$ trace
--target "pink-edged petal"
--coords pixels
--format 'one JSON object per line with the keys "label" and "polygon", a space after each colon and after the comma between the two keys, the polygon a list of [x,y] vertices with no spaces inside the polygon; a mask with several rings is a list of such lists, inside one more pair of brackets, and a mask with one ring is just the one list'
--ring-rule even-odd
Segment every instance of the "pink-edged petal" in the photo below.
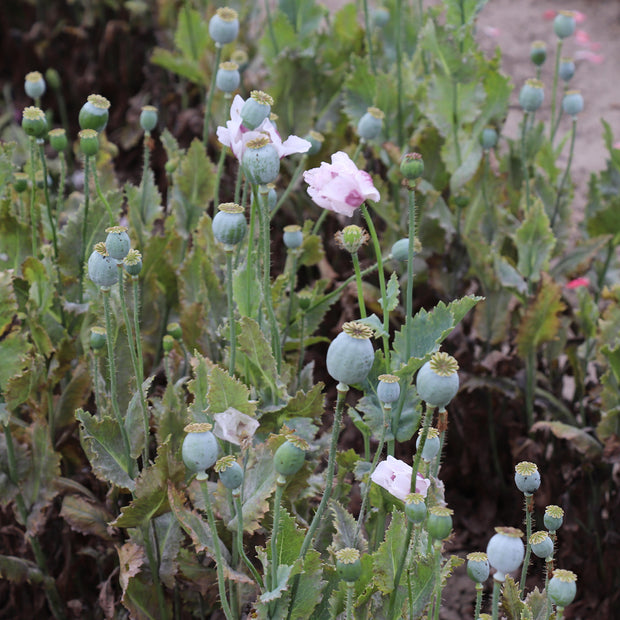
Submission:
{"label": "pink-edged petal", "polygon": [[283,142],[278,150],[280,157],[281,158],[288,155],[298,153],[306,153],[311,147],[311,142],[294,135],[291,135]]}
{"label": "pink-edged petal", "polygon": [[358,172],[358,168],[355,164],[345,152],[339,151],[334,153],[331,158],[332,164],[335,170],[340,173],[354,174]]}
{"label": "pink-edged petal", "polygon": [[426,479],[418,472],[416,482],[416,492],[420,494],[425,498],[430,487],[430,480]]}
{"label": "pink-edged petal", "polygon": [[367,172],[359,170],[356,175],[355,178],[358,184],[360,190],[364,197],[364,200],[371,200],[377,203],[380,199],[380,195],[378,191],[375,187],[371,176]]}
{"label": "pink-edged petal", "polygon": [[228,127],[218,126],[216,133],[217,137],[219,141],[222,145],[230,147],[231,145],[231,139],[230,132]]}
{"label": "pink-edged petal", "polygon": [[320,207],[333,211],[333,204],[331,200],[321,193],[321,191],[315,187],[310,186],[306,189],[308,193],[314,202]]}

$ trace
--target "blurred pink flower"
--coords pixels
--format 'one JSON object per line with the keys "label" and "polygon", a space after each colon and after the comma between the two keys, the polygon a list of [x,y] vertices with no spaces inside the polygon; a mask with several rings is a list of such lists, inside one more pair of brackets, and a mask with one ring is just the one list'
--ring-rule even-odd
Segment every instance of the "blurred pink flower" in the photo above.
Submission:
{"label": "blurred pink flower", "polygon": [[[371,476],[372,481],[385,489],[394,496],[404,501],[405,497],[411,492],[411,485],[412,467],[400,460],[388,455],[387,460],[379,463]],[[425,497],[430,486],[430,481],[418,473],[417,476],[415,492],[419,493]]]}
{"label": "blurred pink flower", "polygon": [[575,289],[581,287],[586,287],[590,285],[590,280],[586,277],[579,277],[570,281],[565,285],[567,289]]}
{"label": "blurred pink flower", "polygon": [[213,432],[219,438],[237,445],[244,446],[249,444],[259,426],[259,422],[255,419],[230,406],[226,411],[214,414],[215,423]]}
{"label": "blurred pink flower", "polygon": [[[574,16],[576,24],[582,24],[586,19],[585,13],[578,11],[573,11]],[[544,11],[543,16],[544,20],[552,20],[557,16],[557,11],[551,9]]]}
{"label": "blurred pink flower", "polygon": [[226,126],[218,126],[217,131],[217,136],[220,143],[231,148],[236,158],[241,161],[247,142],[262,135],[267,135],[277,150],[280,158],[295,153],[305,153],[311,146],[310,142],[296,136],[290,136],[283,142],[274,124],[267,117],[255,130],[249,130],[242,125],[241,110],[245,100],[240,96],[236,94],[231,106],[231,119],[226,122]]}
{"label": "blurred pink flower", "polygon": [[304,172],[304,179],[309,186],[307,192],[318,206],[350,217],[365,200],[379,201],[380,195],[378,191],[374,186],[371,176],[366,172],[359,169],[346,153],[340,151],[333,154],[331,158],[332,164],[322,162],[319,168],[315,168]]}
{"label": "blurred pink flower", "polygon": [[598,54],[590,50],[579,50],[575,52],[574,57],[577,60],[584,60],[593,64],[600,64],[604,62],[605,56],[601,54]]}
{"label": "blurred pink flower", "polygon": [[576,23],[579,24],[583,23],[586,19],[586,15],[582,12],[578,11],[573,11]]}
{"label": "blurred pink flower", "polygon": [[485,35],[491,38],[497,38],[501,35],[501,30],[498,28],[490,26],[484,26],[483,29],[482,29]]}
{"label": "blurred pink flower", "polygon": [[590,42],[590,38],[588,33],[584,30],[580,29],[577,29],[575,33],[575,39],[578,44],[582,45],[586,45]]}
{"label": "blurred pink flower", "polygon": [[544,11],[543,16],[544,20],[552,20],[556,17],[557,11],[549,9],[549,10]]}

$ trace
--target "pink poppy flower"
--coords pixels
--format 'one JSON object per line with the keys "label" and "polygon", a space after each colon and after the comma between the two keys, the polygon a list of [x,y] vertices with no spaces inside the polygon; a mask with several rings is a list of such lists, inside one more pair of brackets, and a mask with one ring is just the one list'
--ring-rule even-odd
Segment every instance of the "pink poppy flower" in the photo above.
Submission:
{"label": "pink poppy flower", "polygon": [[[392,495],[403,501],[407,495],[411,492],[411,485],[412,467],[400,460],[388,455],[387,460],[379,463],[371,476],[371,480],[388,491]],[[419,493],[425,498],[431,483],[419,473],[417,475],[415,492]]]}
{"label": "pink poppy flower", "polygon": [[579,50],[575,52],[574,56],[576,60],[584,60],[593,64],[599,64],[603,63],[605,59],[604,55],[595,53],[591,50]]}
{"label": "pink poppy flower", "polygon": [[565,285],[567,289],[575,289],[581,287],[586,287],[590,285],[590,280],[586,277],[579,277],[570,281]]}
{"label": "pink poppy flower", "polygon": [[226,122],[226,126],[218,126],[217,131],[217,136],[220,143],[231,148],[236,158],[241,161],[246,145],[249,141],[262,135],[267,135],[278,152],[280,158],[291,154],[307,152],[311,146],[310,142],[296,136],[290,136],[283,142],[274,124],[267,118],[255,130],[249,130],[242,125],[241,110],[245,100],[237,94],[233,100],[231,107],[231,119]]}
{"label": "pink poppy flower", "polygon": [[374,186],[371,176],[366,172],[359,169],[346,153],[340,151],[333,154],[331,158],[332,164],[322,162],[319,168],[315,168],[304,172],[304,179],[308,184],[308,194],[318,206],[350,217],[363,202],[369,199],[375,202],[379,201],[380,195],[378,191]]}

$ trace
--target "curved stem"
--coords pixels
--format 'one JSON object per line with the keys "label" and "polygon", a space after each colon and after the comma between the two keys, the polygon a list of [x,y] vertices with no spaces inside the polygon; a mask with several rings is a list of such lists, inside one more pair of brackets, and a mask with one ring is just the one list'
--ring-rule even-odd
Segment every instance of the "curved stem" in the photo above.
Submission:
{"label": "curved stem", "polygon": [[397,17],[396,40],[395,44],[396,50],[397,93],[397,127],[398,147],[402,149],[404,145],[403,109],[402,82],[402,24],[403,20],[402,9],[402,0],[397,0],[396,9]]}
{"label": "curved stem", "polygon": [[412,522],[408,521],[407,528],[403,541],[402,549],[395,575],[393,589],[390,595],[388,612],[387,616],[388,620],[392,620],[399,585],[409,548],[412,532],[414,527]]}
{"label": "curved stem", "polygon": [[494,578],[493,588],[492,605],[492,620],[499,620],[499,599],[501,587],[501,582]]}
{"label": "curved stem", "polygon": [[116,223],[116,219],[114,214],[111,208],[109,203],[103,194],[100,185],[96,165],[93,165],[92,171],[95,184],[96,191],[99,198],[106,208],[109,216],[110,226],[114,226]]}
{"label": "curved stem", "polygon": [[34,150],[35,138],[30,136],[29,140],[30,160],[30,180],[31,184],[30,199],[31,250],[33,257],[36,257],[38,253],[38,223],[36,220],[35,197],[36,189],[35,166],[35,157]]}
{"label": "curved stem", "polygon": [[208,521],[213,541],[214,551],[216,558],[216,566],[218,587],[222,608],[227,620],[233,620],[234,617],[232,613],[227,599],[225,577],[222,556],[220,546],[220,541],[211,504],[209,491],[206,480],[201,480],[200,485],[204,498]]}
{"label": "curved stem", "polygon": [[569,155],[567,163],[558,191],[550,224],[553,229],[555,220],[559,211],[560,203],[564,187],[568,177],[572,163],[575,142],[577,121],[577,117],[575,116],[572,121],[572,127],[571,140],[569,150]]}
{"label": "curved stem", "polygon": [[240,494],[233,491],[233,495],[235,504],[237,523],[237,550],[239,555],[244,563],[249,569],[260,588],[264,588],[262,577],[247,556],[243,548],[243,512]]}
{"label": "curved stem", "polygon": [[524,112],[524,115],[522,124],[521,147],[521,155],[522,171],[525,183],[526,203],[526,212],[529,212],[530,206],[530,198],[529,175],[525,146],[526,140],[527,121],[529,116],[529,112]]}
{"label": "curved stem", "polygon": [[483,587],[482,583],[476,583],[475,587],[476,591],[476,599],[474,616],[474,620],[478,620],[480,616],[482,603]]}
{"label": "curved stem", "polygon": [[203,141],[206,148],[208,140],[211,110],[213,95],[215,88],[216,77],[220,62],[222,50],[222,46],[216,42],[216,52],[213,71],[212,72],[211,81],[205,104],[205,111],[203,127]]}
{"label": "curved stem", "polygon": [[83,299],[83,278],[85,266],[86,246],[86,241],[90,195],[90,157],[85,154],[84,163],[84,214],[82,223],[81,240],[81,252],[79,266],[79,303],[82,303]]}
{"label": "curved stem", "polygon": [[524,494],[525,502],[524,506],[526,519],[526,548],[521,575],[520,584],[520,598],[523,598],[525,589],[527,573],[531,552],[530,537],[532,533],[532,522],[533,500],[533,496],[530,494]]}
{"label": "curved stem", "polygon": [[363,287],[359,260],[357,251],[351,254],[355,274],[357,289],[358,300],[360,315],[361,318],[366,318],[366,311],[364,299]]}
{"label": "curved stem", "polygon": [[230,350],[229,375],[233,376],[235,371],[236,355],[236,333],[234,317],[233,284],[233,250],[226,250],[226,287],[228,311],[229,332]]}
{"label": "curved stem", "polygon": [[274,208],[270,214],[270,218],[273,218],[274,216],[284,203],[294,188],[298,179],[302,172],[308,157],[305,153],[300,159],[288,185],[278,200]]}
{"label": "curved stem", "polygon": [[555,127],[556,129],[555,120],[556,97],[558,81],[559,69],[563,39],[558,38],[556,49],[555,64],[553,82],[552,90],[551,107],[550,138],[551,143],[552,145],[555,137]]}

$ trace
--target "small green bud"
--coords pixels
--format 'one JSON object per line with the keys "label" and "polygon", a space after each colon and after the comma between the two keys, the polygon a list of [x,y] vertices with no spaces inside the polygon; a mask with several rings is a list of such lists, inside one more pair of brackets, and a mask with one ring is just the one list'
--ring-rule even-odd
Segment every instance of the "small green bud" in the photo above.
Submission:
{"label": "small green bud", "polygon": [[320,151],[323,144],[325,140],[324,136],[319,132],[312,130],[304,137],[312,144],[310,148],[307,152],[308,155],[315,155]]}
{"label": "small green bud", "polygon": [[44,138],[47,132],[47,121],[45,115],[41,109],[37,107],[31,106],[24,109],[22,121],[22,128],[28,136],[40,139]]}
{"label": "small green bud", "polygon": [[123,261],[124,269],[129,275],[133,277],[137,277],[140,273],[142,269],[142,255],[138,250],[134,249],[130,249],[125,257]]}
{"label": "small green bud", "polygon": [[150,105],[142,106],[140,117],[140,124],[142,129],[146,132],[150,132],[156,127],[158,120],[158,111],[156,107]]}
{"label": "small green bud", "polygon": [[553,555],[554,547],[553,542],[546,531],[539,531],[531,534],[529,541],[532,551],[537,557],[544,559],[548,558]]}
{"label": "small green bud", "polygon": [[16,172],[13,176],[13,185],[16,191],[19,193],[25,192],[28,187],[28,174],[21,172]]}
{"label": "small green bud", "polygon": [[88,262],[88,274],[93,283],[103,289],[108,289],[118,281],[118,271],[116,261],[108,255],[104,243],[100,242],[95,245],[95,249],[90,256]]}
{"label": "small green bud", "polygon": [[27,95],[33,99],[39,99],[46,92],[46,84],[42,74],[37,71],[29,72],[25,77],[24,89]]}
{"label": "small green bud", "polygon": [[265,185],[272,182],[277,178],[280,168],[280,159],[277,150],[265,135],[254,139],[248,142],[242,157],[242,166],[246,175],[251,183],[261,185]]}
{"label": "small green bud", "polygon": [[357,253],[361,247],[367,243],[369,236],[365,230],[356,225],[348,225],[341,231],[335,232],[335,241],[338,246],[352,254]]}
{"label": "small green bud", "polygon": [[518,463],[515,467],[515,474],[514,478],[517,488],[523,493],[527,495],[531,495],[540,487],[541,481],[541,477],[536,464],[526,461]]}
{"label": "small green bud", "polygon": [[88,96],[87,101],[80,110],[78,119],[81,130],[90,129],[100,133],[106,126],[108,121],[110,102],[103,96],[96,94],[92,94]]}
{"label": "small green bud", "polygon": [[484,583],[488,578],[490,570],[487,554],[482,552],[474,552],[467,555],[467,574],[470,579],[477,583]]}
{"label": "small green bud", "polygon": [[492,127],[487,127],[482,131],[480,139],[481,145],[487,151],[496,146],[498,139],[498,135],[496,130]]}
{"label": "small green bud", "polygon": [[564,113],[574,117],[578,114],[583,111],[584,105],[584,99],[579,90],[570,90],[565,93],[562,102],[562,106]]}
{"label": "small green bud", "polygon": [[165,353],[170,353],[174,347],[175,340],[174,339],[171,335],[167,334],[163,336],[162,347]]}
{"label": "small green bud", "polygon": [[575,32],[576,24],[575,13],[572,11],[559,11],[554,20],[553,27],[555,33],[558,38],[563,39],[569,37]]}
{"label": "small green bud", "polygon": [[562,526],[563,522],[564,515],[564,511],[561,507],[554,505],[548,505],[545,510],[543,521],[545,526],[550,532],[555,533]]}
{"label": "small green bud", "polygon": [[52,148],[58,152],[66,150],[68,145],[68,140],[66,134],[65,128],[56,128],[49,131],[48,135]]}
{"label": "small green bud", "polygon": [[567,82],[571,80],[575,73],[575,65],[574,61],[570,58],[561,58],[558,70],[559,75],[563,81]]}
{"label": "small green bud", "polygon": [[430,536],[436,540],[444,540],[449,536],[452,529],[453,521],[452,519],[453,511],[445,506],[434,506],[429,509],[429,514],[427,524],[427,529]]}
{"label": "small green bud", "polygon": [[182,329],[178,322],[169,322],[166,329],[167,333],[171,335],[176,341],[181,341],[183,337]]}
{"label": "small green bud", "polygon": [[219,475],[220,480],[225,487],[232,490],[239,488],[243,482],[244,477],[242,468],[232,455],[228,455],[221,458],[215,463],[215,470]]}
{"label": "small green bud", "polygon": [[183,442],[182,449],[182,457],[187,469],[196,474],[197,480],[206,480],[208,476],[206,471],[214,465],[217,460],[219,450],[219,446],[216,437],[211,431],[211,424],[205,423],[188,424],[184,429],[187,434]]}
{"label": "small green bud", "polygon": [[572,571],[561,569],[557,569],[553,572],[553,576],[550,580],[547,589],[547,593],[552,602],[559,607],[566,607],[572,603],[576,595],[576,584],[577,576]]}
{"label": "small green bud", "polygon": [[115,226],[106,228],[107,237],[105,242],[107,253],[118,262],[122,261],[126,257],[131,245],[130,239],[127,230],[124,226]]}
{"label": "small green bud", "polygon": [[52,89],[57,90],[61,89],[61,81],[60,76],[57,70],[53,68],[47,68],[45,75],[45,79]]}
{"label": "small green bud", "polygon": [[379,109],[375,107],[369,107],[358,123],[357,130],[360,137],[361,138],[368,141],[377,138],[381,132],[384,117],[384,113]]}
{"label": "small green bud", "polygon": [[220,46],[230,43],[237,38],[239,30],[239,22],[237,12],[233,9],[226,7],[218,9],[209,22],[208,28],[211,38]]}
{"label": "small green bud", "polygon": [[240,114],[242,119],[243,126],[249,129],[254,129],[260,125],[264,120],[270,116],[273,100],[271,96],[261,91],[256,90],[251,92],[250,96],[244,103],[241,108]]}
{"label": "small green bud", "polygon": [[216,240],[224,245],[226,249],[231,249],[242,241],[246,233],[247,225],[243,207],[235,203],[223,203],[218,206],[218,211],[213,219],[212,226],[213,233]]}
{"label": "small green bud", "polygon": [[416,380],[416,388],[421,399],[425,401],[429,406],[441,409],[445,408],[458,391],[459,387],[458,364],[455,358],[444,352],[436,352],[431,357],[430,361],[426,362],[418,372]]}
{"label": "small green bud", "polygon": [[547,54],[546,43],[542,41],[535,41],[531,44],[530,51],[530,58],[534,65],[538,66],[542,66],[546,60]]}
{"label": "small green bud", "polygon": [[304,464],[307,444],[297,437],[289,436],[289,439],[279,446],[274,455],[274,466],[277,473],[283,476],[291,476],[297,473]]}
{"label": "small green bud", "polygon": [[241,79],[238,64],[228,60],[227,62],[221,63],[216,74],[216,87],[225,93],[229,94],[235,91],[239,87]]}
{"label": "small green bud", "polygon": [[80,149],[83,154],[88,157],[93,157],[98,153],[99,147],[98,133],[93,129],[85,129],[78,132],[78,134],[80,145]]}
{"label": "small green bud", "polygon": [[91,348],[95,350],[99,350],[106,346],[107,342],[107,333],[104,328],[95,326],[91,328],[90,339],[90,344]]}
{"label": "small green bud", "polygon": [[327,371],[333,379],[340,383],[348,385],[360,383],[366,378],[374,362],[374,349],[371,341],[372,331],[367,325],[357,322],[348,322],[343,325],[343,330],[329,345],[326,358]]}
{"label": "small green bud", "polygon": [[353,583],[358,580],[362,572],[362,567],[360,559],[360,554],[357,549],[346,547],[335,552],[337,573],[342,580],[349,583]]}
{"label": "small green bud", "polygon": [[377,396],[381,402],[388,404],[397,401],[400,396],[400,388],[399,379],[396,375],[388,374],[383,374],[378,377],[379,381],[377,388]]}
{"label": "small green bud", "polygon": [[293,250],[298,248],[302,245],[303,241],[303,235],[302,228],[298,225],[286,225],[283,230],[283,240],[284,244],[289,250]]}
{"label": "small green bud", "polygon": [[401,160],[400,169],[404,177],[410,181],[414,181],[421,177],[424,171],[424,162],[421,154],[417,153],[406,153]]}
{"label": "small green bud", "polygon": [[519,102],[522,108],[527,112],[534,112],[538,110],[544,101],[544,91],[542,82],[540,80],[532,79],[527,79],[519,94]]}
{"label": "small green bud", "polygon": [[410,523],[418,524],[425,521],[427,514],[427,508],[424,497],[419,493],[410,493],[405,498],[405,503],[404,510],[406,516]]}

